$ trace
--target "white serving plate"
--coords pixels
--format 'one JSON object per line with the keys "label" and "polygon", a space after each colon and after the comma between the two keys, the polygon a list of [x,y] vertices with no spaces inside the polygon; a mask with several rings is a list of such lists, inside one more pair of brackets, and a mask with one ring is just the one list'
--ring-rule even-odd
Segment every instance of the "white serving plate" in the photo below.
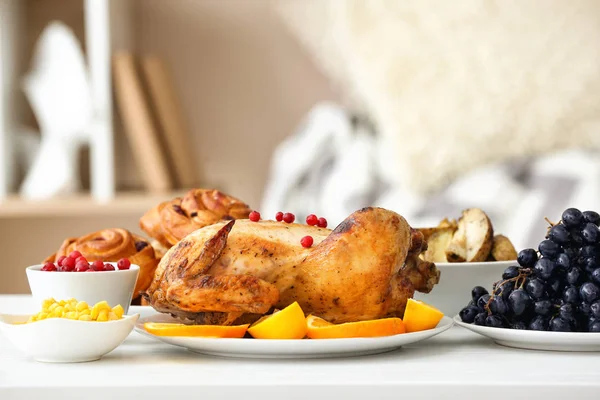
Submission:
{"label": "white serving plate", "polygon": [[593,352],[600,351],[600,333],[572,332],[547,332],[541,331],[519,330],[504,328],[495,328],[463,323],[457,314],[454,318],[454,322],[460,326],[491,339],[496,343],[503,346],[524,349],[575,352]]}
{"label": "white serving plate", "polygon": [[134,329],[141,334],[169,344],[185,348],[193,352],[224,357],[252,358],[327,358],[359,356],[377,354],[395,350],[405,345],[422,341],[437,335],[454,326],[451,318],[445,316],[436,328],[426,331],[401,334],[392,336],[371,338],[323,339],[277,340],[242,338],[243,339],[229,338],[170,337],[162,336],[156,336],[147,332],[142,325],[146,322],[175,322],[169,315],[157,314],[139,319]]}
{"label": "white serving plate", "polygon": [[41,362],[66,363],[96,361],[119,346],[128,337],[140,315],[126,315],[120,320],[102,322],[82,321],[59,318],[53,318],[26,324],[16,324],[27,321],[31,315],[0,314],[0,330],[14,346],[35,360]]}
{"label": "white serving plate", "polygon": [[502,274],[507,267],[519,264],[515,261],[489,261],[491,262],[451,263],[436,263],[437,268],[440,270],[440,282],[427,294],[416,292],[413,297],[437,308],[446,315],[455,315],[471,301],[471,290],[476,286],[481,286],[491,292],[493,283],[502,279]]}

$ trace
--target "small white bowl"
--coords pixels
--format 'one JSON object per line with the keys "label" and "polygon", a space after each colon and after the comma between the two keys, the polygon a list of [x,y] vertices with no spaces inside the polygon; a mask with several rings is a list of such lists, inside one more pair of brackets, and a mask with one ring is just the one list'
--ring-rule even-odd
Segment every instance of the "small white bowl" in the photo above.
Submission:
{"label": "small white bowl", "polygon": [[53,298],[58,301],[74,298],[80,301],[86,301],[90,306],[105,299],[112,308],[119,303],[127,314],[139,272],[139,266],[132,264],[128,270],[118,270],[116,263],[108,263],[115,266],[115,271],[71,272],[41,271],[42,265],[27,266],[26,272],[32,295],[38,307],[42,306],[42,301],[48,298]]}
{"label": "small white bowl", "polygon": [[0,314],[0,331],[20,350],[37,361],[43,362],[62,363],[83,362],[94,361],[109,353],[121,344],[131,332],[140,315],[124,315],[122,319],[111,321],[100,322],[72,320],[63,318],[54,318],[28,323],[21,323],[27,321],[30,315],[16,315]]}
{"label": "small white bowl", "polygon": [[434,286],[431,292],[426,294],[415,292],[414,297],[416,300],[420,300],[437,308],[448,316],[453,316],[459,313],[461,309],[467,305],[471,299],[471,292],[474,286],[481,286],[491,292],[493,283],[502,280],[502,274],[506,268],[513,265],[518,266],[517,260],[513,261],[466,262],[462,263],[436,263],[437,268],[440,270],[440,282]]}

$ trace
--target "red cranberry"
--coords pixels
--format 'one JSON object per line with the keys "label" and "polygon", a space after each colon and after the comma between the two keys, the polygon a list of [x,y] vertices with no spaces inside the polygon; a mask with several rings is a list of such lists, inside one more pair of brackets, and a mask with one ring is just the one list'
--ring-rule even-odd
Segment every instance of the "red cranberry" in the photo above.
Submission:
{"label": "red cranberry", "polygon": [[306,217],[306,223],[311,226],[314,226],[318,224],[318,219],[316,215],[315,214],[311,214]]}
{"label": "red cranberry", "polygon": [[92,267],[95,271],[104,271],[105,269],[104,263],[100,260],[97,260],[93,262]]}
{"label": "red cranberry", "polygon": [[304,236],[300,241],[301,245],[306,248],[307,248],[311,247],[313,243],[313,239],[312,236]]}
{"label": "red cranberry", "polygon": [[78,251],[76,250],[69,254],[69,257],[74,259],[75,260],[76,260],[83,255]]}
{"label": "red cranberry", "polygon": [[64,260],[64,259],[68,258],[66,256],[63,256],[59,257],[56,263],[57,266],[60,267],[61,267]]}
{"label": "red cranberry", "polygon": [[129,260],[127,258],[123,258],[118,261],[117,266],[119,269],[120,270],[125,270],[129,269],[131,264]]}
{"label": "red cranberry", "polygon": [[321,228],[326,228],[327,226],[327,221],[324,217],[320,217],[318,220],[318,222],[317,226]]}
{"label": "red cranberry", "polygon": [[290,223],[294,222],[295,218],[294,214],[290,213],[285,213],[283,216],[283,221],[287,223]]}
{"label": "red cranberry", "polygon": [[57,268],[55,264],[50,262],[46,263],[45,263],[41,270],[44,271],[57,271]]}
{"label": "red cranberry", "polygon": [[80,262],[84,262],[89,264],[89,263],[85,257],[83,256],[81,256],[76,259],[76,265]]}
{"label": "red cranberry", "polygon": [[85,272],[95,272],[95,270],[91,268],[86,269],[88,270],[82,271]]}
{"label": "red cranberry", "polygon": [[68,272],[73,271],[76,265],[76,260],[70,257],[68,257],[64,259],[62,263],[62,270]]}
{"label": "red cranberry", "polygon": [[261,218],[260,213],[256,211],[252,211],[249,215],[249,219],[254,222],[258,222],[260,219]]}
{"label": "red cranberry", "polygon": [[108,264],[108,263],[104,265],[104,271],[114,271],[115,269],[115,268],[112,264]]}
{"label": "red cranberry", "polygon": [[284,216],[283,212],[277,212],[275,217],[276,219],[276,221],[281,222],[283,220],[283,216]]}
{"label": "red cranberry", "polygon": [[81,262],[77,262],[75,269],[76,272],[84,272],[90,269],[89,263],[87,261],[83,262],[79,261]]}

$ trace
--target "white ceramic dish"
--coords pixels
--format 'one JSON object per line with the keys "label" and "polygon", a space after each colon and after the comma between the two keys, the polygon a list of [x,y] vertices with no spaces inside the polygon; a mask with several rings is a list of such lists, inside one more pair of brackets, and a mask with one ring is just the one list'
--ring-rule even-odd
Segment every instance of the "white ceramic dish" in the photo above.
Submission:
{"label": "white ceramic dish", "polygon": [[440,270],[440,282],[433,289],[430,293],[426,294],[415,292],[414,298],[427,303],[437,308],[446,315],[455,315],[471,301],[471,290],[476,286],[480,286],[484,287],[490,291],[494,282],[501,280],[502,274],[506,268],[512,265],[518,265],[517,261],[502,261],[500,262],[456,263],[436,263],[437,268]]}
{"label": "white ceramic dish", "polygon": [[369,338],[284,340],[265,340],[246,338],[241,339],[221,338],[175,337],[164,337],[152,335],[145,330],[143,326],[144,322],[173,322],[172,318],[166,315],[156,314],[149,317],[141,318],[135,326],[135,330],[143,335],[156,339],[169,344],[185,348],[193,352],[224,357],[249,358],[328,358],[358,356],[376,354],[395,350],[405,345],[418,342],[432,337],[441,333],[452,327],[454,321],[449,317],[444,317],[437,327],[426,331],[402,334],[387,337]]}
{"label": "white ceramic dish", "polygon": [[40,362],[65,363],[94,361],[109,353],[121,344],[131,332],[140,315],[126,315],[120,320],[101,322],[91,322],[72,320],[61,318],[53,318],[26,324],[18,324],[28,320],[30,315],[18,315],[0,314],[0,330],[14,345],[27,355]]}
{"label": "white ceramic dish", "polygon": [[580,332],[576,333],[564,332],[548,332],[486,327],[462,322],[459,316],[455,315],[454,322],[458,325],[489,338],[499,345],[516,348],[536,350],[577,352],[595,352],[600,351],[600,333],[590,333]]}
{"label": "white ceramic dish", "polygon": [[42,265],[29,266],[26,270],[27,277],[34,301],[41,307],[42,301],[48,298],[53,298],[57,300],[65,300],[74,298],[92,305],[100,301],[106,300],[111,307],[121,304],[127,314],[139,272],[139,266],[132,264],[128,270],[118,270],[115,263],[109,263],[115,266],[115,271],[83,272],[55,272],[41,271]]}

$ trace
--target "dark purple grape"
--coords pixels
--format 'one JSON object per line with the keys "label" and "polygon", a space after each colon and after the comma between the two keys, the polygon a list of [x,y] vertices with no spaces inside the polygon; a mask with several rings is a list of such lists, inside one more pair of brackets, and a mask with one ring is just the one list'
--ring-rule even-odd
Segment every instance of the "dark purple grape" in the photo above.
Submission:
{"label": "dark purple grape", "polygon": [[504,326],[504,322],[502,318],[499,316],[495,315],[491,315],[486,318],[485,325],[489,327],[493,327],[500,328]]}
{"label": "dark purple grape", "polygon": [[472,289],[472,299],[476,304],[479,299],[482,296],[489,293],[488,292],[487,289],[484,288],[480,286],[477,286]]}
{"label": "dark purple grape", "polygon": [[539,244],[538,249],[539,251],[542,256],[554,259],[561,251],[561,246],[554,242],[550,240],[544,240]]}
{"label": "dark purple grape", "polygon": [[[589,306],[589,311],[588,315],[592,316],[592,317],[600,319],[600,301],[596,301],[590,305]],[[588,303],[584,303],[582,304],[586,304]]]}
{"label": "dark purple grape", "polygon": [[577,267],[571,267],[567,273],[566,280],[570,285],[577,285],[580,280],[582,275],[582,270]]}
{"label": "dark purple grape", "polygon": [[560,253],[557,257],[555,261],[557,266],[565,270],[566,272],[570,266],[570,260],[568,255],[564,253]]}
{"label": "dark purple grape", "polygon": [[582,213],[585,221],[588,222],[592,223],[596,225],[600,225],[600,214],[594,211],[585,211]]}
{"label": "dark purple grape", "polygon": [[600,268],[595,268],[590,275],[590,277],[593,282],[597,284],[600,284]]}
{"label": "dark purple grape", "polygon": [[528,281],[525,286],[525,289],[530,296],[534,299],[540,299],[544,296],[545,292],[545,283],[541,280],[537,278],[533,278]]}
{"label": "dark purple grape", "polygon": [[532,268],[538,260],[538,256],[536,250],[532,248],[527,248],[529,249],[524,249],[520,251],[519,252],[517,258],[518,263],[523,267],[528,268]]}
{"label": "dark purple grape", "polygon": [[563,293],[563,300],[567,303],[576,304],[580,301],[580,297],[578,288],[574,286],[570,286],[566,288],[565,289]]}
{"label": "dark purple grape", "polygon": [[562,285],[560,281],[561,280],[555,279],[548,282],[547,281],[546,288],[546,292],[551,296],[555,296],[562,292]]}
{"label": "dark purple grape", "polygon": [[590,304],[595,301],[600,297],[600,289],[594,283],[590,282],[586,282],[581,285],[580,290],[579,289],[581,299],[586,302]]}
{"label": "dark purple grape", "polygon": [[581,265],[581,266],[585,271],[589,273],[593,273],[593,271],[599,267],[599,265],[596,257],[587,257],[582,260]]}
{"label": "dark purple grape", "polygon": [[469,324],[473,323],[476,316],[479,312],[478,308],[473,306],[469,306],[464,308],[459,312],[459,315],[462,321]]}
{"label": "dark purple grape", "polygon": [[591,332],[596,332],[596,333],[600,332],[600,320],[596,319],[596,320],[590,322],[588,326],[588,331]]}
{"label": "dark purple grape", "polygon": [[502,275],[502,278],[506,280],[507,279],[509,279],[517,277],[519,274],[519,267],[515,266],[509,266],[504,272]]}
{"label": "dark purple grape", "polygon": [[530,307],[532,303],[532,300],[525,290],[521,289],[517,289],[512,292],[509,297],[508,301],[510,309],[512,310],[515,316],[519,316],[525,313]]}
{"label": "dark purple grape", "polygon": [[553,318],[552,318],[549,324],[549,330],[551,331],[568,332],[572,332],[571,325],[568,321],[561,317],[555,317]]}
{"label": "dark purple grape", "polygon": [[557,263],[548,258],[540,258],[535,265],[534,269],[537,276],[544,280],[549,280],[552,276]]}
{"label": "dark purple grape", "polygon": [[578,228],[574,228],[569,230],[570,238],[570,244],[575,247],[580,247],[583,243],[583,238],[581,233],[579,229]]}
{"label": "dark purple grape", "polygon": [[559,316],[567,321],[574,321],[575,317],[575,307],[571,304],[563,304],[559,309]]}
{"label": "dark purple grape", "polygon": [[582,230],[582,234],[584,242],[584,243],[591,244],[597,244],[600,238],[600,230],[597,225],[590,223],[586,223],[583,229]]}
{"label": "dark purple grape", "polygon": [[552,315],[553,311],[553,304],[550,300],[546,299],[541,299],[543,300],[539,300],[534,303],[534,313],[538,315],[547,316],[548,316]]}
{"label": "dark purple grape", "polygon": [[494,294],[501,297],[503,300],[507,301],[508,297],[514,288],[514,282],[505,282],[504,284],[498,287],[494,290]]}
{"label": "dark purple grape", "polygon": [[478,307],[484,310],[486,310],[486,306],[489,301],[491,296],[488,294],[484,294],[478,299],[477,304]]}
{"label": "dark purple grape", "polygon": [[565,226],[561,224],[557,224],[550,229],[548,234],[548,238],[554,242],[560,245],[565,245],[569,243],[570,239],[570,235],[568,230]]}
{"label": "dark purple grape", "polygon": [[590,304],[584,302],[580,302],[577,308],[578,313],[584,316],[589,317],[592,313],[592,309]]}
{"label": "dark purple grape", "polygon": [[548,323],[549,319],[546,317],[538,315],[533,318],[530,322],[528,328],[529,330],[542,331],[547,331],[548,329]]}
{"label": "dark purple grape", "polygon": [[527,329],[527,325],[525,322],[521,321],[517,321],[511,325],[512,329],[521,330],[525,330]]}
{"label": "dark purple grape", "polygon": [[579,253],[579,256],[583,258],[590,257],[596,257],[600,254],[599,253],[597,246],[587,245],[582,247]]}
{"label": "dark purple grape", "polygon": [[490,310],[493,314],[504,315],[508,312],[508,307],[506,303],[504,302],[503,298],[498,296],[494,296],[490,304]]}
{"label": "dark purple grape", "polygon": [[474,320],[475,325],[484,326],[485,326],[488,313],[486,312],[482,312],[478,314],[477,314]]}
{"label": "dark purple grape", "polygon": [[568,247],[563,249],[563,253],[568,256],[569,260],[574,261],[576,260],[579,254],[579,250],[578,248]]}
{"label": "dark purple grape", "polygon": [[573,228],[578,227],[582,224],[584,220],[583,215],[581,211],[575,208],[567,208],[562,214],[561,219],[564,225],[569,228]]}

